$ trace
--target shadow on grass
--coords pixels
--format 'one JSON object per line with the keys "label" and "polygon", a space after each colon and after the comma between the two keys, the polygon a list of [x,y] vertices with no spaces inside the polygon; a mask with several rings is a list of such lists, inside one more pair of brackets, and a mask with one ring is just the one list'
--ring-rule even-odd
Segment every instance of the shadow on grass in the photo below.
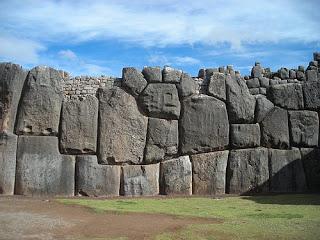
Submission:
{"label": "shadow on grass", "polygon": [[267,194],[269,195],[263,194],[259,194],[261,195],[251,196],[243,196],[244,199],[250,200],[260,204],[271,204],[290,205],[320,205],[320,194]]}

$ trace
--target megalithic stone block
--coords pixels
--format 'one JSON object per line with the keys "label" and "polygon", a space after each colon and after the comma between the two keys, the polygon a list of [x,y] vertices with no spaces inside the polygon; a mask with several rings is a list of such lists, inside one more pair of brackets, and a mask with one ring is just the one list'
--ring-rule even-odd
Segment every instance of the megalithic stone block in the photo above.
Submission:
{"label": "megalithic stone block", "polygon": [[0,194],[11,195],[15,194],[14,193],[15,175],[16,169],[16,158],[17,140],[17,136],[13,134],[2,132],[4,133],[0,133]]}
{"label": "megalithic stone block", "polygon": [[140,96],[139,95],[147,85],[147,82],[143,75],[140,71],[135,68],[131,67],[126,67],[128,68],[123,68],[122,73],[122,85],[132,96],[136,97]]}
{"label": "megalithic stone block", "polygon": [[256,147],[260,146],[260,129],[259,124],[231,124],[230,127],[230,137],[231,147],[236,148],[247,148]]}
{"label": "megalithic stone block", "polygon": [[310,191],[319,193],[320,191],[320,149],[318,148],[302,148],[300,149],[302,161],[305,172],[308,188]]}
{"label": "megalithic stone block", "polygon": [[16,194],[38,196],[74,196],[74,190],[75,156],[61,155],[58,150],[58,138],[51,136],[19,136],[18,140],[16,173],[15,192]]}

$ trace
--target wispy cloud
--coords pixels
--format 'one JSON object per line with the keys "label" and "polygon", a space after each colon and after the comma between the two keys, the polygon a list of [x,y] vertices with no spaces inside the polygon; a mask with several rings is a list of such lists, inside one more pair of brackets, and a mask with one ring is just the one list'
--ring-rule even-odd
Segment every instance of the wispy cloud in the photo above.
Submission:
{"label": "wispy cloud", "polygon": [[177,65],[183,65],[181,66],[190,65],[199,64],[200,62],[201,61],[197,59],[192,57],[186,56],[182,57],[175,57],[174,59]]}
{"label": "wispy cloud", "polygon": [[162,66],[166,65],[177,66],[181,67],[191,65],[196,65],[200,64],[201,61],[193,57],[187,56],[176,56],[166,55],[162,53],[155,53],[157,54],[150,55],[148,59],[149,64]]}

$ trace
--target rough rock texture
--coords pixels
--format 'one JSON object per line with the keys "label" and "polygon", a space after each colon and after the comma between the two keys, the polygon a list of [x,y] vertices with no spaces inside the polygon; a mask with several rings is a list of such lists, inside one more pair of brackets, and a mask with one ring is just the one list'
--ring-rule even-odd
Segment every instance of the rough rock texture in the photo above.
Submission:
{"label": "rough rock texture", "polygon": [[161,163],[160,177],[161,181],[161,193],[168,195],[192,195],[192,166],[190,160],[188,156],[181,156],[181,157],[174,159],[169,160]]}
{"label": "rough rock texture", "polygon": [[123,68],[122,73],[122,86],[131,94],[135,97],[138,97],[139,95],[147,85],[147,81],[145,80],[143,75],[140,71],[135,68],[131,67],[126,67],[128,68]]}
{"label": "rough rock texture", "polygon": [[264,96],[262,95],[257,95],[256,100],[255,114],[255,118],[256,122],[260,123],[268,114],[270,112],[274,109],[274,104]]}
{"label": "rough rock texture", "polygon": [[121,194],[125,196],[151,196],[159,194],[159,162],[158,164],[144,165],[131,165],[123,166],[122,169],[121,190]]}
{"label": "rough rock texture", "polygon": [[142,73],[147,81],[148,82],[162,82],[162,75],[161,68],[159,67],[144,67]]}
{"label": "rough rock texture", "polygon": [[306,181],[302,163],[301,159],[301,155],[299,149],[287,150],[269,149],[269,165],[270,187],[270,192],[302,192],[307,190]]}
{"label": "rough rock texture", "polygon": [[180,132],[179,139],[180,137],[181,150],[182,154],[186,154],[191,153],[191,154],[222,149],[229,145],[229,128],[227,111],[224,103],[216,98],[203,95],[198,95],[187,99],[183,101],[183,110],[181,119],[179,124]]}
{"label": "rough rock texture", "polygon": [[146,139],[147,127],[148,118],[144,116],[139,112],[138,107],[134,98],[123,90],[116,87],[111,89],[99,89],[99,115],[98,120],[99,124],[98,135],[98,158],[100,163],[112,164],[113,163],[129,162],[137,164],[142,163]]}
{"label": "rough rock texture", "polygon": [[39,66],[34,68],[29,72],[21,98],[17,118],[16,132],[18,135],[22,134],[45,135],[57,135],[60,118],[61,106],[63,98],[61,74],[56,70],[52,68]]}
{"label": "rough rock texture", "polygon": [[259,124],[231,124],[230,127],[230,141],[231,147],[236,148],[248,148],[260,146],[260,129]]}
{"label": "rough rock texture", "polygon": [[288,84],[281,84],[272,86],[268,89],[267,93],[268,97],[275,105],[288,109],[302,109],[304,106],[302,88],[301,84],[298,84],[290,83]]}
{"label": "rough rock texture", "polygon": [[226,79],[227,102],[227,106],[228,110],[230,123],[251,123],[254,121],[255,101],[256,103],[254,96],[251,95],[246,85],[244,80],[238,78],[234,79],[228,75]]}
{"label": "rough rock texture", "polygon": [[260,87],[260,83],[259,78],[251,78],[253,79],[246,80],[246,85],[247,83],[248,88],[258,88]]}
{"label": "rough rock texture", "polygon": [[262,146],[268,147],[271,148],[276,148],[285,149],[289,147],[290,145],[289,137],[288,116],[287,110],[282,109],[277,107],[275,107],[260,124],[261,128],[261,142]]}
{"label": "rough rock texture", "polygon": [[227,173],[227,192],[233,194],[246,193],[269,192],[269,186],[268,179],[269,181],[268,158],[268,149],[264,148],[256,148],[254,149],[248,149],[234,150],[230,151],[229,158]]}
{"label": "rough rock texture", "polygon": [[97,133],[98,111],[98,99],[93,96],[88,96],[82,100],[71,100],[63,102],[62,110],[61,127],[60,144],[60,148],[62,151],[62,153],[71,154],[92,153],[91,154],[96,152]]}
{"label": "rough rock texture", "polygon": [[181,98],[184,98],[189,96],[195,94],[197,90],[197,86],[198,86],[196,82],[194,81],[192,77],[191,77],[187,74],[186,73],[182,73],[180,84],[177,84],[178,91]]}
{"label": "rough rock texture", "polygon": [[183,71],[179,70],[169,67],[164,67],[163,72],[162,70],[163,82],[170,83],[179,83],[181,78],[182,72]]}
{"label": "rough rock texture", "polygon": [[163,119],[149,118],[148,127],[147,139],[146,143],[145,156],[145,162],[148,163],[155,162],[159,161],[163,159],[167,156],[174,155],[178,153],[178,120],[169,120]]}
{"label": "rough rock texture", "polygon": [[308,82],[304,84],[303,85],[303,92],[304,96],[305,106],[307,109],[318,110],[320,110],[320,81],[316,81],[318,82]]}
{"label": "rough rock texture", "polygon": [[308,189],[312,191],[313,192],[320,192],[320,149],[312,148],[302,148],[301,151],[301,157],[305,172],[305,174],[307,181]]}
{"label": "rough rock texture", "polygon": [[307,70],[306,73],[306,77],[307,81],[317,81],[318,76],[317,78],[317,76],[318,74],[316,70]]}
{"label": "rough rock texture", "polygon": [[177,89],[175,85],[173,84],[154,83],[148,85],[145,90],[141,94],[139,99],[141,106],[146,113],[150,117],[170,119],[179,119],[180,113],[180,103]]}
{"label": "rough rock texture", "polygon": [[76,161],[76,194],[88,196],[118,196],[120,188],[120,174],[121,166],[113,165],[99,165],[96,155],[85,155],[81,156],[77,156]]}
{"label": "rough rock texture", "polygon": [[212,76],[211,75],[210,80],[208,88],[208,94],[221,100],[226,100],[226,75],[223,73],[214,72]]}
{"label": "rough rock texture", "polygon": [[270,83],[270,79],[269,79],[265,77],[261,77],[260,79],[259,77],[260,85],[260,86],[265,88],[269,87]]}
{"label": "rough rock texture", "polygon": [[193,194],[205,195],[220,194],[225,194],[226,176],[226,171],[229,151],[219,151],[217,152],[205,153],[201,154],[193,155],[191,157],[193,169]]}
{"label": "rough rock texture", "polygon": [[58,195],[65,196],[74,196],[74,183],[75,161],[74,156],[60,155],[58,148],[58,140],[56,137],[48,136],[19,136],[18,141],[16,174],[15,193],[23,195],[44,196],[54,196]]}
{"label": "rough rock texture", "polygon": [[260,65],[261,64],[258,64],[252,68],[251,73],[251,77],[253,78],[257,78],[262,77],[263,69]]}
{"label": "rough rock texture", "polygon": [[318,114],[317,112],[307,111],[289,111],[290,134],[291,138],[291,142],[293,146],[310,147],[317,146],[318,144],[319,128],[319,121]]}
{"label": "rough rock texture", "polygon": [[16,166],[16,158],[17,140],[17,136],[13,134],[9,133],[0,133],[0,194],[13,195],[14,193],[15,178]]}
{"label": "rough rock texture", "polygon": [[12,132],[14,131],[14,127],[17,111],[22,89],[27,75],[27,72],[22,69],[20,65],[9,63],[0,63],[0,123],[0,133],[4,131]]}

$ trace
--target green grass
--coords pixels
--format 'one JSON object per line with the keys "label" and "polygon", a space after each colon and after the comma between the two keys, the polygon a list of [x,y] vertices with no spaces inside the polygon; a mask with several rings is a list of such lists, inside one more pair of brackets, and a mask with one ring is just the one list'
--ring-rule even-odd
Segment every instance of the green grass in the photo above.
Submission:
{"label": "green grass", "polygon": [[190,225],[176,232],[168,232],[155,237],[156,240],[181,239],[199,240],[210,239],[300,239],[320,239],[320,195],[276,195],[274,196],[236,197],[228,197],[219,199],[209,198],[145,198],[98,200],[90,199],[58,199],[59,202],[67,204],[76,204],[92,208],[98,212],[110,211],[122,213],[126,212],[155,213],[168,214],[178,216],[189,217],[217,218],[222,220],[222,223],[210,224],[198,224]]}

